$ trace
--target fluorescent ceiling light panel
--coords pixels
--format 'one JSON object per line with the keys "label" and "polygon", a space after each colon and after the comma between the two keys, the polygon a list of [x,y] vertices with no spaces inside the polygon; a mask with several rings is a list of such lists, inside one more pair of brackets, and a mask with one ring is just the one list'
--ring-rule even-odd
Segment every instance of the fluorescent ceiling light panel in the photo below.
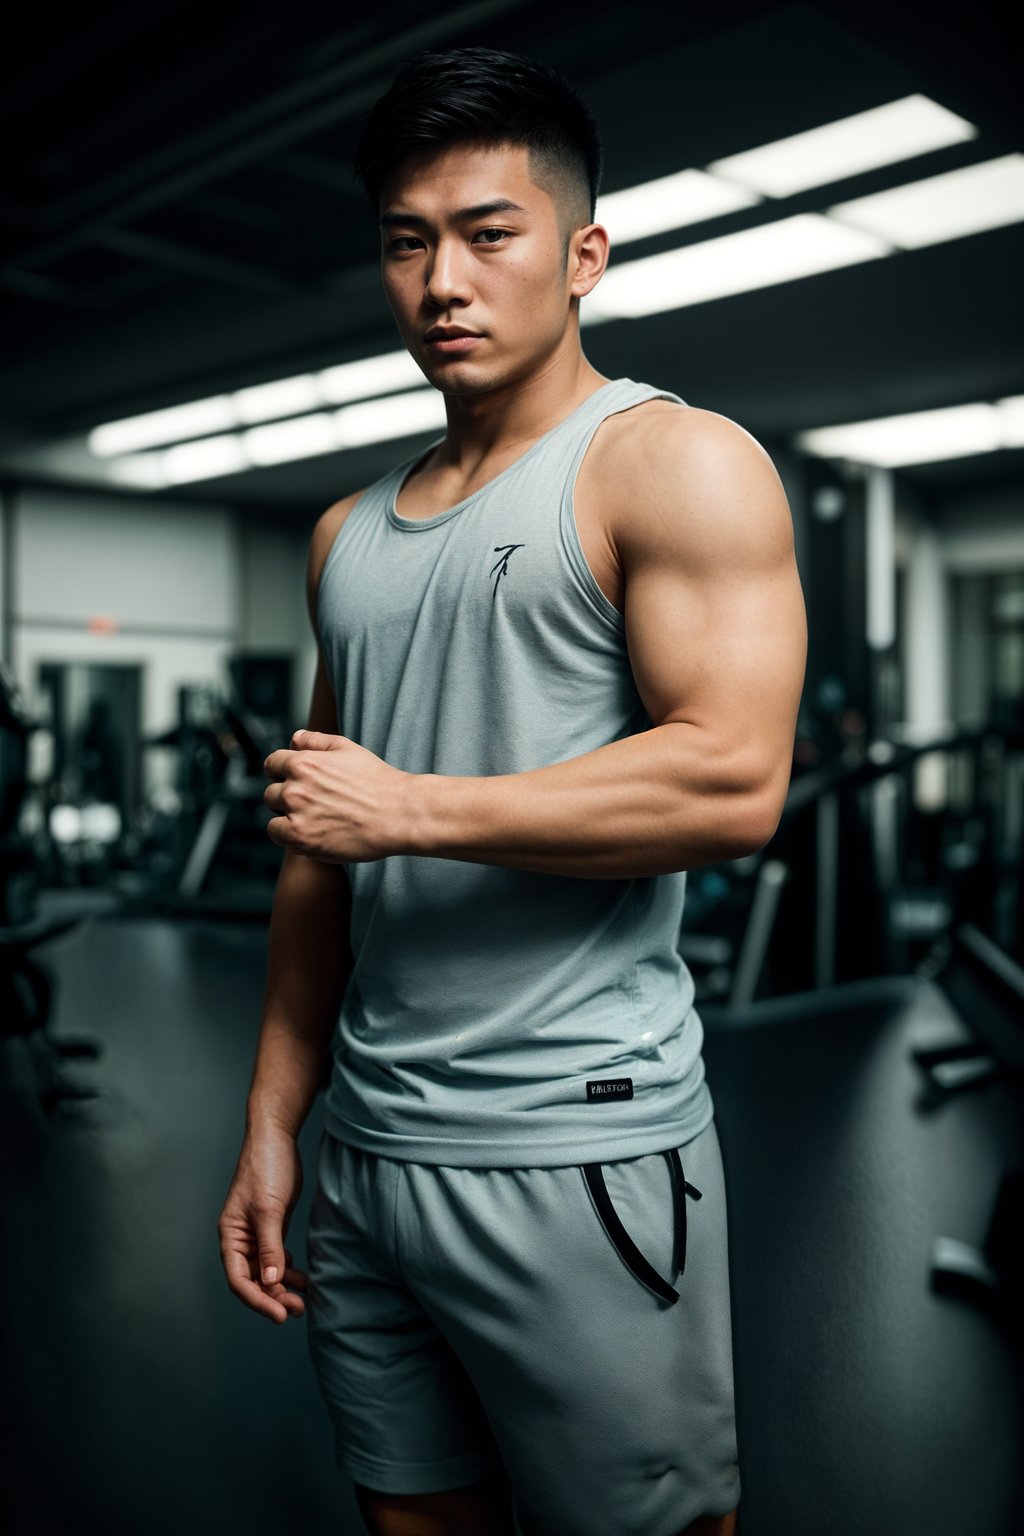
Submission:
{"label": "fluorescent ceiling light panel", "polygon": [[226,430],[237,424],[230,396],[218,395],[104,424],[89,432],[88,447],[96,456],[106,458],[161,444]]}
{"label": "fluorescent ceiling light panel", "polygon": [[335,413],[339,447],[357,447],[376,441],[412,435],[446,426],[447,418],[444,395],[436,389],[427,388],[381,400],[366,401],[343,408]]}
{"label": "fluorescent ceiling light panel", "polygon": [[315,410],[324,404],[318,378],[313,374],[307,374],[237,390],[230,398],[235,406],[235,424],[260,423]]}
{"label": "fluorescent ceiling light panel", "polygon": [[890,246],[875,235],[852,229],[816,214],[804,214],[609,268],[585,302],[590,320],[643,316],[764,287],[881,257],[889,253]]}
{"label": "fluorescent ceiling light panel", "polygon": [[622,244],[695,223],[759,203],[763,199],[757,194],[696,169],[686,169],[600,198],[596,204],[595,221],[605,227],[613,244]]}
{"label": "fluorescent ceiling light panel", "polygon": [[744,152],[714,161],[706,169],[770,197],[781,198],[976,137],[976,127],[919,93]]}
{"label": "fluorescent ceiling light panel", "polygon": [[887,467],[919,464],[969,456],[1021,445],[1024,440],[1024,397],[1011,397],[995,403],[974,403],[829,427],[797,434],[796,446],[819,457],[845,459],[857,463]]}
{"label": "fluorescent ceiling light panel", "polygon": [[1024,154],[1012,153],[993,160],[934,176],[877,194],[840,203],[828,209],[830,216],[860,229],[870,231],[904,249],[918,248],[1024,220]]}
{"label": "fluorescent ceiling light panel", "polygon": [[159,455],[167,484],[178,484],[241,471],[251,467],[240,434],[228,434],[177,445]]}
{"label": "fluorescent ceiling light panel", "polygon": [[140,488],[153,488],[209,479],[246,470],[325,454],[389,439],[407,437],[447,426],[444,395],[430,387],[383,399],[364,401],[329,412],[322,412],[177,445],[169,449],[111,460],[108,469],[111,479]]}
{"label": "fluorescent ceiling light panel", "polygon": [[90,451],[98,457],[109,458],[253,424],[313,411],[324,405],[333,405],[424,385],[425,375],[405,350],[334,366],[320,371],[263,384],[96,426],[87,438]]}
{"label": "fluorescent ceiling light panel", "polygon": [[1000,433],[1003,447],[1024,447],[1024,395],[1005,398],[996,402],[995,409],[998,416]]}
{"label": "fluorescent ceiling light panel", "polygon": [[127,455],[109,460],[105,467],[106,474],[113,483],[136,489],[157,489],[165,487],[168,482],[162,466],[160,453],[149,452]]}
{"label": "fluorescent ceiling light panel", "polygon": [[318,376],[323,404],[336,404],[423,386],[426,377],[407,351],[403,350],[334,366],[321,372]]}
{"label": "fluorescent ceiling light panel", "polygon": [[242,435],[244,450],[252,463],[258,465],[270,465],[314,456],[335,451],[338,445],[334,420],[331,414],[322,412],[317,414],[255,427]]}

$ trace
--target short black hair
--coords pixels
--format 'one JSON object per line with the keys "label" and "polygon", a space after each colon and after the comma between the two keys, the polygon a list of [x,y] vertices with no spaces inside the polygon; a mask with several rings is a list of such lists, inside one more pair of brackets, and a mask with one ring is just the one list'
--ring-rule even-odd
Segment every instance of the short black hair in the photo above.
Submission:
{"label": "short black hair", "polygon": [[551,194],[559,213],[566,259],[572,231],[594,220],[603,167],[602,141],[593,112],[575,87],[560,73],[537,60],[514,53],[480,47],[465,47],[442,52],[421,50],[402,67],[386,93],[375,102],[364,120],[354,158],[354,176],[362,185],[377,215],[383,181],[400,161],[413,153],[469,141],[489,145],[524,145],[530,152],[531,176]]}

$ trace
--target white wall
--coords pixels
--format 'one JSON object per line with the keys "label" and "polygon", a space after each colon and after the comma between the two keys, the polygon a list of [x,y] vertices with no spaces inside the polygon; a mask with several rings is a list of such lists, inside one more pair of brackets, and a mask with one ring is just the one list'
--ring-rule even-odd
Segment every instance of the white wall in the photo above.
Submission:
{"label": "white wall", "polygon": [[[37,705],[38,666],[44,662],[134,663],[143,667],[141,730],[146,737],[160,734],[177,724],[179,686],[205,683],[223,692],[228,685],[227,656],[240,648],[264,652],[291,652],[295,657],[295,726],[305,723],[316,651],[306,607],[304,581],[309,532],[250,526],[235,510],[216,506],[54,489],[23,489],[8,504],[11,608],[11,666],[31,705]],[[150,749],[143,756],[146,789],[174,778],[172,752]],[[114,621],[110,633],[89,629],[94,620]]]}
{"label": "white wall", "polygon": [[239,636],[241,644],[249,651],[287,651],[293,653],[293,729],[306,725],[315,674],[317,652],[306,600],[306,571],[311,527],[297,530],[254,524],[243,526],[241,544],[242,607]]}

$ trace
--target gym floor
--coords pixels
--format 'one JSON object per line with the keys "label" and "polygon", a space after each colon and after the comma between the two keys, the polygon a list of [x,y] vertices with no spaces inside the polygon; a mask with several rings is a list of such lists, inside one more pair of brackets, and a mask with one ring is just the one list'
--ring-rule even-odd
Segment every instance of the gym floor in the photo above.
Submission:
{"label": "gym floor", "polygon": [[[0,1194],[4,1215],[0,1337],[4,1370],[0,1523],[11,1536],[92,1532],[130,1536],[363,1536],[350,1483],[334,1469],[330,1430],[307,1359],[302,1321],[277,1328],[243,1307],[226,1289],[215,1224],[238,1154],[265,975],[265,924],[97,915],[36,952],[55,982],[49,1036],[70,1050],[56,1055],[36,1035],[0,1039]],[[1024,1530],[1019,1447],[1024,1439],[1020,1360],[997,1320],[967,1298],[934,1291],[929,1274],[938,1236],[983,1244],[1002,1172],[1022,1165],[1022,1134],[1011,1093],[998,1081],[933,1103],[910,1049],[962,1037],[958,1015],[931,984],[889,979],[756,1006],[729,1028],[706,1012],[705,1058],[729,1186],[742,1536],[1008,1536]],[[323,1103],[320,1096],[300,1137],[307,1182],[289,1233],[300,1266]],[[82,1035],[100,1044],[96,1057],[74,1050]]]}

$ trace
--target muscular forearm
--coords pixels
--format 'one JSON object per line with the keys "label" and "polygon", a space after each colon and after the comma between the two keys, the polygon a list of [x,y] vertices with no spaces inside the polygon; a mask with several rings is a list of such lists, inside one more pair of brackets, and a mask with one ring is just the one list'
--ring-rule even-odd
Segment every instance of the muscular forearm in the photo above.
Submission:
{"label": "muscular forearm", "polygon": [[287,850],[278,880],[270,927],[267,981],[259,1040],[246,1109],[246,1129],[249,1134],[268,1122],[297,1136],[323,1080],[328,1047],[352,966],[350,943],[351,895],[344,869]]}
{"label": "muscular forearm", "polygon": [[764,793],[738,765],[714,750],[703,730],[686,722],[671,722],[623,739],[571,760],[519,774],[486,777],[418,776],[412,788],[408,852],[554,874],[595,878],[631,878],[681,870],[736,858],[760,848],[768,839]]}

